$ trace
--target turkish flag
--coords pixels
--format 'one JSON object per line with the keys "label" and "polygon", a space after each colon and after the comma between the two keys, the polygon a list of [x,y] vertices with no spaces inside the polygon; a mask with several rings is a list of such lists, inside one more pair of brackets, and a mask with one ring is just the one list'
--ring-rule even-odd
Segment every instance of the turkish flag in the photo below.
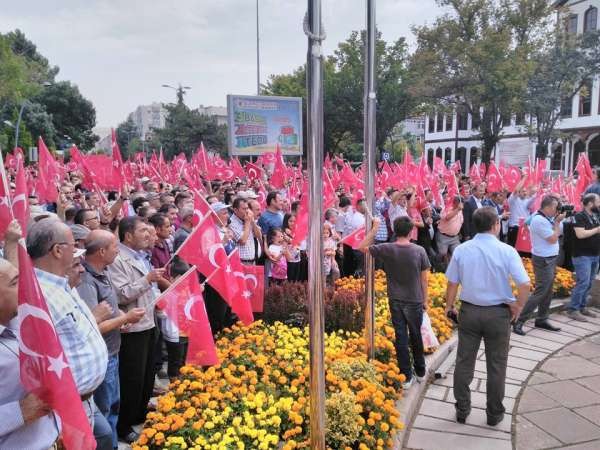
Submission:
{"label": "turkish flag", "polygon": [[262,181],[262,173],[263,169],[256,165],[251,163],[247,163],[245,167],[246,169],[246,174],[249,181],[252,182],[257,179]]}
{"label": "turkish flag", "polygon": [[10,204],[10,190],[7,176],[2,158],[1,151],[0,154],[0,178],[1,176],[0,185],[0,239],[3,239],[6,230],[10,222],[13,218],[12,211]]}
{"label": "turkish flag", "polygon": [[521,172],[518,168],[514,166],[510,166],[507,170],[504,177],[504,181],[506,185],[508,190],[512,192],[515,189],[521,178]]}
{"label": "turkish flag", "polygon": [[37,188],[37,193],[38,197],[41,202],[56,202],[58,198],[57,183],[60,183],[61,173],[57,161],[53,158],[41,137],[38,138],[39,161],[39,166]]}
{"label": "turkish flag", "polygon": [[116,133],[114,129],[111,130],[112,162],[112,169],[113,185],[122,187],[126,181],[125,177],[123,160],[117,140]]}
{"label": "turkish flag", "polygon": [[254,321],[252,304],[251,300],[253,295],[252,290],[258,286],[258,281],[254,275],[245,273],[245,266],[241,262],[237,247],[228,257],[228,263],[225,269],[220,269],[226,272],[229,270],[234,279],[229,278],[229,282],[227,285],[228,291],[229,303],[233,311],[245,325],[249,325]]}
{"label": "turkish flag", "polygon": [[[208,278],[218,269],[226,263],[227,256],[224,248],[213,217],[208,213],[193,230],[188,237],[182,244],[175,253],[177,255],[191,265],[195,265],[198,271]],[[213,287],[219,291],[214,285]]]}
{"label": "turkish flag", "polygon": [[525,225],[525,221],[522,217],[519,221],[519,226],[515,248],[518,252],[531,253],[531,238],[529,228]]}
{"label": "turkish flag", "polygon": [[19,300],[18,312],[19,326],[19,354],[21,382],[27,392],[32,392],[53,409],[61,419],[62,427],[62,439],[66,449],[96,449],[96,443],[89,422],[83,409],[82,403],[60,341],[55,329],[44,297],[34,274],[32,263],[23,245],[18,245],[19,267],[18,294]]}
{"label": "turkish flag", "polygon": [[502,179],[497,167],[492,161],[488,167],[487,180],[487,189],[489,193],[502,191]]}
{"label": "turkish flag", "polygon": [[12,209],[15,219],[17,219],[22,229],[23,235],[26,235],[27,225],[29,218],[29,210],[28,193],[26,177],[22,156],[17,156],[17,168],[14,194],[12,200]]}
{"label": "turkish flag", "polygon": [[206,366],[217,365],[219,362],[213,337],[195,266],[175,281],[157,300],[156,306],[163,310],[171,321],[176,325],[180,332],[188,336],[189,344],[186,363],[195,365]]}
{"label": "turkish flag", "polygon": [[295,225],[292,243],[294,245],[298,245],[306,238],[308,234],[309,224],[309,195],[307,191],[306,181],[303,188],[303,193],[301,199],[298,209],[296,219],[296,225]]}
{"label": "turkish flag", "polygon": [[288,169],[284,162],[279,143],[277,143],[274,161],[274,167],[272,175],[270,180],[270,184],[279,189],[284,187],[288,177]]}
{"label": "turkish flag", "polygon": [[479,167],[477,163],[476,163],[472,165],[470,169],[469,176],[471,180],[477,182],[481,182],[481,175]]}
{"label": "turkish flag", "polygon": [[245,273],[246,284],[252,295],[250,299],[253,312],[263,312],[264,298],[264,266],[252,265],[242,265],[243,272]]}
{"label": "turkish flag", "polygon": [[350,246],[351,247],[356,250],[361,242],[365,239],[366,231],[365,226],[362,226],[350,234],[343,238],[340,242]]}
{"label": "turkish flag", "polygon": [[194,198],[193,200],[194,204],[194,208],[193,225],[195,226],[199,224],[204,218],[209,213],[213,214],[214,213],[209,204],[206,200],[204,196],[198,191],[194,189]]}

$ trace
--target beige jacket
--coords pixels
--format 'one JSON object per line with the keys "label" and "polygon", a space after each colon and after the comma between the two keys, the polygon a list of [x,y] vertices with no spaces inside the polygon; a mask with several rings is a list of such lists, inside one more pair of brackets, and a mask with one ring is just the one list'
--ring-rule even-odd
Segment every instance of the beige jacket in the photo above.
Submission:
{"label": "beige jacket", "polygon": [[146,313],[142,319],[138,322],[129,326],[124,332],[138,332],[150,329],[155,326],[154,313],[154,302],[156,298],[156,294],[151,285],[146,278],[148,271],[142,261],[136,259],[132,256],[133,250],[119,243],[120,252],[113,263],[108,268],[114,288],[117,293],[119,306],[122,310],[126,312],[136,307],[147,308]]}

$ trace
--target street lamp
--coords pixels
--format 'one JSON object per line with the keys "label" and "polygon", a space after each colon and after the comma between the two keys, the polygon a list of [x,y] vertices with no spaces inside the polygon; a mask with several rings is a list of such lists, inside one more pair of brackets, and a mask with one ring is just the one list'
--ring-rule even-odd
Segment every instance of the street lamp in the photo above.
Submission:
{"label": "street lamp", "polygon": [[162,87],[172,89],[176,91],[178,102],[178,104],[183,104],[183,97],[186,91],[191,89],[191,87],[187,86],[182,86],[180,82],[177,87],[172,86],[167,84],[162,84]]}
{"label": "street lamp", "polygon": [[[20,126],[24,110],[28,101],[26,98],[22,103],[20,108],[18,117],[17,122],[15,127],[15,144],[14,148],[18,147],[19,134],[20,130]],[[50,82],[45,82],[41,85],[44,87],[47,87],[52,85],[52,83]]]}

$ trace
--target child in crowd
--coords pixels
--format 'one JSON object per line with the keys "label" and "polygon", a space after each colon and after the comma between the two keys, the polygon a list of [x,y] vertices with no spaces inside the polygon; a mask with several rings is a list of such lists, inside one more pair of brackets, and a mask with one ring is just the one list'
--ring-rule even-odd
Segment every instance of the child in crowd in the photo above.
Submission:
{"label": "child in crowd", "polygon": [[323,230],[323,243],[324,259],[323,266],[327,284],[333,286],[335,282],[340,276],[339,268],[335,258],[337,248],[337,244],[332,235],[331,227],[327,224],[325,224]]}
{"label": "child in crowd", "polygon": [[283,231],[279,228],[272,228],[267,236],[268,248],[268,254],[271,261],[268,277],[269,277],[269,281],[275,284],[280,284],[287,279],[287,262],[292,259],[292,256],[285,241]]}

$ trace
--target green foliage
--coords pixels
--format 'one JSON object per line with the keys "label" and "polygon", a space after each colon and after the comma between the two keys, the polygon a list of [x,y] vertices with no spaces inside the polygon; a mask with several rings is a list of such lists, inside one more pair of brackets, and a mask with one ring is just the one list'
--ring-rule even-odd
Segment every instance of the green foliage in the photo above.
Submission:
{"label": "green foliage", "polygon": [[360,436],[361,427],[361,418],[357,408],[355,395],[350,391],[333,393],[326,400],[325,406],[326,418],[326,443],[328,448],[341,449],[348,447],[353,447]]}
{"label": "green foliage", "polygon": [[153,146],[158,147],[162,146],[166,157],[171,158],[182,152],[188,157],[192,155],[202,142],[208,150],[219,153],[224,156],[227,154],[227,126],[217,124],[217,118],[203,114],[196,109],[191,111],[184,103],[179,103],[166,106],[167,114],[165,128],[153,130]]}
{"label": "green foliage", "polygon": [[527,81],[535,69],[531,58],[536,49],[543,45],[552,29],[549,24],[552,17],[551,3],[545,0],[437,0],[440,5],[447,8],[450,12],[439,18],[430,26],[416,27],[417,47],[412,63],[415,83],[413,92],[432,108],[441,105],[451,109],[460,106],[465,106],[479,124],[479,138],[483,140],[482,161],[488,164],[493,149],[500,139],[505,122],[503,118],[519,111],[521,100],[527,88]]}
{"label": "green foliage", "polygon": [[[129,151],[141,146],[140,135],[140,131],[137,127],[131,116],[129,116],[126,121],[119,124],[115,130],[117,142],[121,151],[122,156],[125,160],[130,156],[136,153],[136,151]],[[132,143],[135,139],[137,142],[134,148],[130,148]]]}
{"label": "green foliage", "polygon": [[[91,102],[83,97],[76,86],[67,81],[55,83],[55,78],[59,70],[57,66],[52,66],[46,58],[38,52],[36,45],[27,39],[19,29],[4,35],[0,34],[0,123],[7,119],[16,124],[21,105],[25,104],[19,138],[19,146],[26,148],[37,144],[37,136],[42,136],[50,147],[65,141],[65,134],[70,137],[70,141],[85,149],[91,148],[97,139],[92,130],[96,121],[95,110]],[[2,124],[0,128],[0,144],[14,146],[14,130]]]}
{"label": "green foliage", "polygon": [[[334,54],[327,58],[324,65],[324,141],[326,152],[341,152],[350,160],[362,160],[364,77],[363,55],[364,33],[353,31],[346,41],[340,43]],[[409,73],[407,68],[408,56],[407,47],[403,37],[390,44],[382,40],[379,34],[376,48],[377,80],[377,96],[378,100],[376,146],[383,146],[392,133],[394,126],[408,115],[413,107],[414,101],[409,95],[408,87],[410,82]],[[296,96],[303,98],[304,114],[306,119],[306,82],[305,65],[290,74],[272,75],[264,87],[262,93],[267,95]]]}

